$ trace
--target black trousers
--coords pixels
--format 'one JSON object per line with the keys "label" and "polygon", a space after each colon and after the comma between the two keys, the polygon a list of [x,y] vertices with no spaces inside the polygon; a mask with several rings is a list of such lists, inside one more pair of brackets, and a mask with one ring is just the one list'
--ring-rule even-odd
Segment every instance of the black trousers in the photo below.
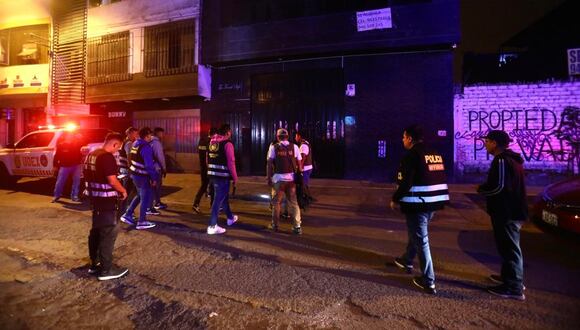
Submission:
{"label": "black trousers", "polygon": [[203,195],[207,190],[209,186],[209,193],[211,200],[210,205],[213,204],[214,193],[213,192],[213,185],[209,185],[209,180],[208,176],[202,172],[201,177],[201,185],[196,195],[194,200],[193,205],[198,206],[200,205],[201,199]]}
{"label": "black trousers", "polygon": [[88,240],[89,250],[89,254],[92,264],[95,265],[100,262],[102,271],[109,271],[112,265],[114,245],[118,234],[118,225],[116,219],[116,211],[93,211],[93,227],[90,231]]}
{"label": "black trousers", "polygon": [[121,201],[119,206],[120,214],[125,211],[130,202],[133,199],[137,192],[134,184],[132,180],[129,175],[128,176],[124,178],[121,182],[124,188],[126,189],[127,193],[127,197],[126,199]]}

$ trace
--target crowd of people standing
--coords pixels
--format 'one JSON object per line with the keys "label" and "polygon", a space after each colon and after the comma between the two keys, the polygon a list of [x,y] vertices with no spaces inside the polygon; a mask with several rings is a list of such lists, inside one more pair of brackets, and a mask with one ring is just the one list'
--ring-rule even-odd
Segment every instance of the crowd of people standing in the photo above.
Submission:
{"label": "crowd of people standing", "polygon": [[[127,269],[112,267],[112,252],[118,229],[117,216],[119,198],[121,202],[121,221],[141,230],[155,227],[155,223],[147,221],[147,215],[159,215],[159,210],[168,207],[161,200],[161,185],[167,171],[162,142],[164,129],[160,128],[151,129],[147,127],[139,129],[127,128],[125,139],[118,133],[109,134],[102,148],[89,153],[84,165],[86,184],[85,194],[89,196],[93,211],[93,224],[89,237],[90,273],[95,273],[101,281],[120,277],[127,273]],[[394,210],[398,209],[405,215],[408,237],[407,246],[403,254],[393,259],[393,264],[409,273],[413,272],[414,258],[419,258],[420,275],[413,278],[412,283],[430,295],[436,293],[434,268],[430,249],[428,227],[436,212],[442,209],[449,200],[449,194],[443,156],[425,142],[421,125],[411,125],[403,130],[402,143],[407,152],[402,159],[397,176],[397,187],[389,206]],[[497,285],[486,288],[489,293],[509,299],[524,300],[523,259],[519,242],[521,225],[528,218],[522,156],[508,149],[510,138],[505,132],[493,130],[484,137],[486,151],[494,156],[488,178],[477,190],[487,198],[487,210],[490,215],[497,247],[502,260],[501,273],[488,276]],[[302,235],[301,206],[297,197],[297,187],[305,201],[312,201],[308,182],[313,168],[312,145],[298,132],[294,133],[294,143],[289,141],[288,129],[281,128],[276,131],[276,141],[271,143],[266,154],[266,181],[271,190],[272,212],[270,230],[278,232],[284,199],[292,224],[292,234]],[[198,145],[201,174],[201,185],[193,201],[193,211],[201,214],[200,201],[205,193],[211,197],[210,212],[206,233],[210,235],[223,234],[227,230],[218,224],[218,217],[221,211],[226,215],[226,226],[233,226],[240,218],[232,212],[229,202],[230,186],[236,187],[238,177],[231,127],[226,124],[217,129],[212,128]],[[62,191],[62,183],[78,166],[81,156],[63,157],[64,153],[75,154],[71,150],[76,148],[73,137],[67,137],[60,146],[54,161],[60,166],[53,202],[58,200]],[[78,200],[78,190],[73,189],[72,198]],[[119,150],[118,166],[113,154]],[[135,220],[134,213],[139,205],[139,217]],[[131,199],[126,199],[130,193],[135,193]]]}

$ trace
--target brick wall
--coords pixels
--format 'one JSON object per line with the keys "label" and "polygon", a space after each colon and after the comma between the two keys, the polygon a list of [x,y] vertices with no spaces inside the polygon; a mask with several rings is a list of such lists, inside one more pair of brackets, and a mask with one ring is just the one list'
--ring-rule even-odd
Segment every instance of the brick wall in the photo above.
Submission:
{"label": "brick wall", "polygon": [[462,93],[454,95],[454,154],[455,170],[457,175],[486,172],[492,159],[486,152],[481,138],[489,129],[502,129],[509,133],[513,141],[509,148],[522,154],[526,161],[526,168],[531,171],[546,172],[565,174],[578,173],[579,156],[578,149],[580,130],[580,82],[560,82],[517,84],[483,85],[465,87]]}

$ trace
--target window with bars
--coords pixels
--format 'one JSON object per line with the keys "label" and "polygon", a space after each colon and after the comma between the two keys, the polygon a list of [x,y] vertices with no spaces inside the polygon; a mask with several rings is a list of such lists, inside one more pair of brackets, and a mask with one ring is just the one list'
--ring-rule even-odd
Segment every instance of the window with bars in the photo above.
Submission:
{"label": "window with bars", "polygon": [[89,38],[87,45],[87,85],[92,85],[129,80],[133,78],[129,70],[131,61],[132,53],[129,31],[126,31],[97,37]]}
{"label": "window with bars", "polygon": [[146,77],[151,77],[196,72],[197,68],[195,64],[195,19],[189,19],[145,28],[144,39],[144,73]]}

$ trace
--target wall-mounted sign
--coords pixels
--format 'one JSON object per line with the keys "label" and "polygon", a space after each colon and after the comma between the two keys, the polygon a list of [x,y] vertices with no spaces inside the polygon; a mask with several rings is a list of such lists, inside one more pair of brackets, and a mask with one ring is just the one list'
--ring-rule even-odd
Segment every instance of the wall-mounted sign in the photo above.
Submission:
{"label": "wall-mounted sign", "polygon": [[108,112],[108,118],[125,118],[126,116],[126,112],[124,111],[120,111],[118,112]]}
{"label": "wall-mounted sign", "polygon": [[575,75],[580,75],[580,48],[575,48],[577,49],[569,49],[567,50],[568,56],[568,66],[569,74],[570,76]]}
{"label": "wall-mounted sign", "polygon": [[378,140],[378,158],[386,158],[386,141],[384,140]]}
{"label": "wall-mounted sign", "polygon": [[347,84],[346,92],[346,96],[353,97],[356,95],[356,88],[355,84]]}
{"label": "wall-mounted sign", "polygon": [[391,8],[383,8],[381,9],[359,12],[356,13],[357,17],[357,30],[358,32],[371,30],[392,28],[392,23]]}

